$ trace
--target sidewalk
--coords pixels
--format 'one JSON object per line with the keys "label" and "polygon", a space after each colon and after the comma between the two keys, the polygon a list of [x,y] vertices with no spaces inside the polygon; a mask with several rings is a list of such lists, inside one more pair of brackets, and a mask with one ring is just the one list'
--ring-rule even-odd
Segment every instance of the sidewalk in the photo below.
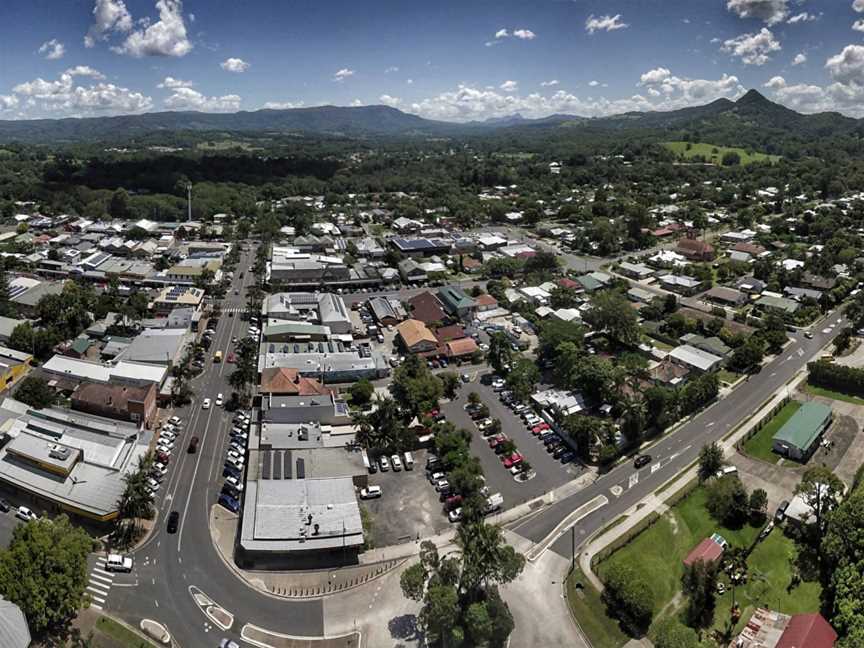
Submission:
{"label": "sidewalk", "polygon": [[[592,560],[599,552],[654,513],[663,514],[668,508],[665,502],[698,476],[698,463],[694,465],[665,484],[662,488],[662,492],[655,491],[623,514],[626,519],[610,528],[598,536],[590,540],[579,555],[579,565],[581,570],[596,589],[601,593],[604,587],[602,582],[592,570]],[[787,389],[783,388],[728,436],[719,442],[726,457],[735,451],[735,444],[741,439],[766,415],[787,397]],[[794,391],[806,377],[806,371],[800,371],[788,384],[788,391]]]}

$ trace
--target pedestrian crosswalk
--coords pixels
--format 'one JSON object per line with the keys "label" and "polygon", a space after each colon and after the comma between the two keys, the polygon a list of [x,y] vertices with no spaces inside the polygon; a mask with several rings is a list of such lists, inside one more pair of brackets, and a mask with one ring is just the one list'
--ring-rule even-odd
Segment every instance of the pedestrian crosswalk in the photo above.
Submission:
{"label": "pedestrian crosswalk", "polygon": [[248,308],[244,307],[225,307],[221,309],[222,313],[244,313],[248,311]]}
{"label": "pedestrian crosswalk", "polygon": [[106,557],[98,557],[93,567],[88,574],[88,581],[86,590],[91,600],[90,607],[101,610],[105,604],[115,575],[105,569]]}

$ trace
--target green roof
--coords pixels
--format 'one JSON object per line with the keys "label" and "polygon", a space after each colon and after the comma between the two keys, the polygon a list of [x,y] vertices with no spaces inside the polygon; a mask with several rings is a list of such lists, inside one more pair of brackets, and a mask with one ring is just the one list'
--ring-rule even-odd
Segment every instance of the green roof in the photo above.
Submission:
{"label": "green roof", "polygon": [[463,308],[472,308],[475,304],[474,300],[470,297],[460,288],[451,286],[447,286],[438,290],[438,296],[441,301],[452,310]]}
{"label": "green roof", "polygon": [[817,402],[806,402],[798,409],[773,437],[774,441],[780,441],[805,451],[809,449],[813,442],[817,439],[827,422],[831,417],[832,411],[830,407]]}
{"label": "green roof", "polygon": [[798,302],[782,297],[776,297],[768,295],[763,295],[760,299],[756,301],[756,305],[783,310],[790,314],[794,313],[798,310],[799,306]]}
{"label": "green roof", "polygon": [[70,348],[77,353],[82,354],[86,352],[90,346],[91,343],[88,337],[82,337],[75,339]]}

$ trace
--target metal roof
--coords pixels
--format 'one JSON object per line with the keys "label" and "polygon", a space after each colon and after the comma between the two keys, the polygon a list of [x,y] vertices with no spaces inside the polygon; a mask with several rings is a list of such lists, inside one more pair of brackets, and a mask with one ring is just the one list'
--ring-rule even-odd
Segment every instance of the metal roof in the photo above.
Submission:
{"label": "metal roof", "polygon": [[773,439],[806,451],[818,437],[825,425],[830,419],[832,414],[831,408],[823,404],[811,401],[802,404],[799,408],[774,435]]}

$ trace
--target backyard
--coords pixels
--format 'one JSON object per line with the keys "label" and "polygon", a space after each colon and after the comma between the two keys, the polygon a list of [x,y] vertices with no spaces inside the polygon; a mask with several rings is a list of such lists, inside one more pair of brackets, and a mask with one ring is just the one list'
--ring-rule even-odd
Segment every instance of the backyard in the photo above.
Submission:
{"label": "backyard", "polygon": [[781,457],[772,451],[774,435],[792,416],[802,405],[796,401],[789,401],[775,414],[773,418],[769,421],[751,437],[744,442],[744,452],[751,457],[774,464],[778,462]]}

